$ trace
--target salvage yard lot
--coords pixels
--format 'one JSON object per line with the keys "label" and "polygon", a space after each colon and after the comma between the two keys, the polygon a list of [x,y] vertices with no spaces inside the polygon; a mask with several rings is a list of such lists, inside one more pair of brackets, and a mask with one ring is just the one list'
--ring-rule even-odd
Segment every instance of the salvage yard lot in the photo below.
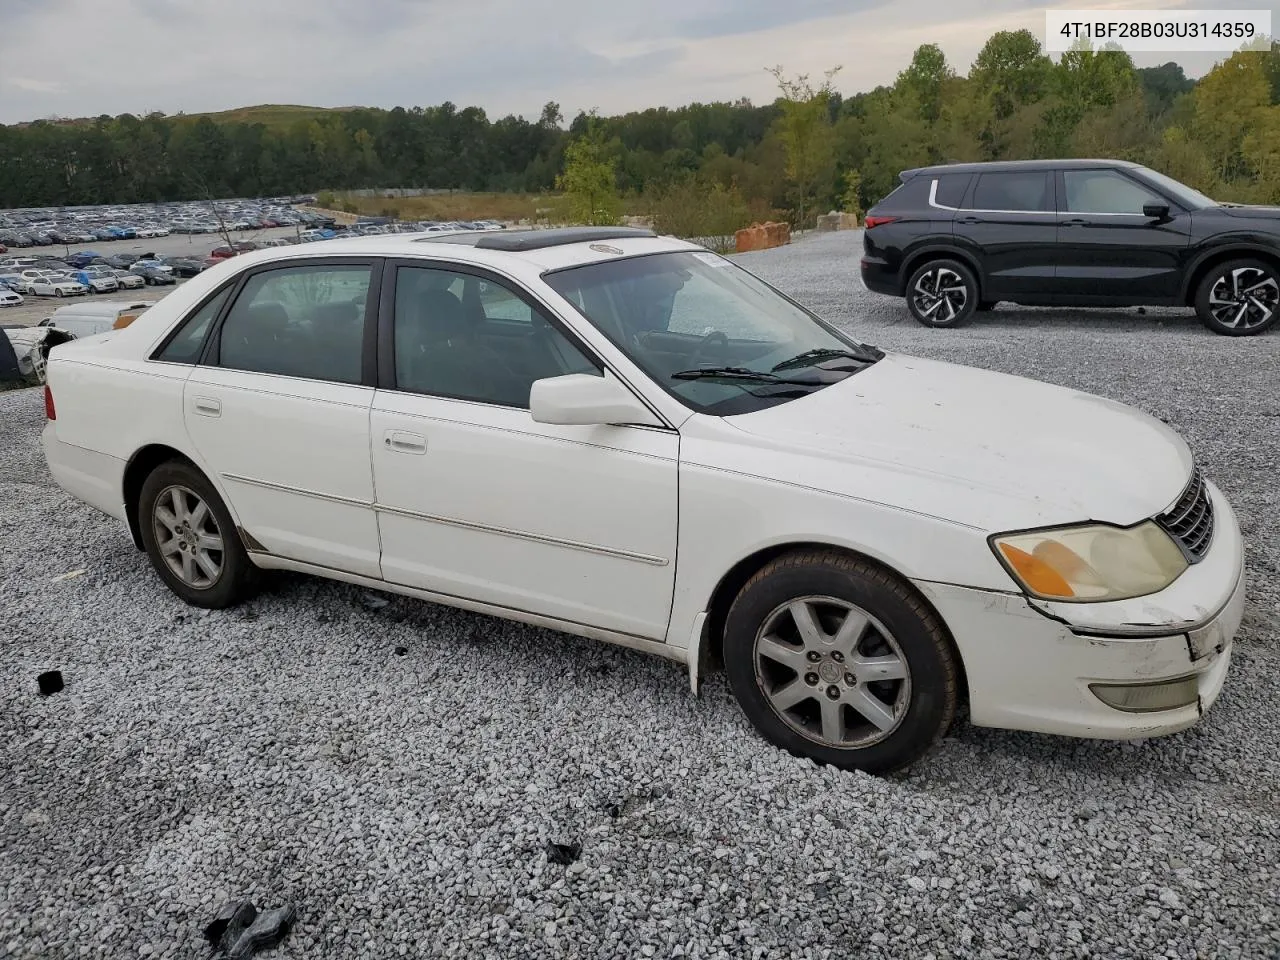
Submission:
{"label": "salvage yard lot", "polygon": [[[1211,335],[1186,311],[997,310],[956,331],[928,330],[911,322],[902,303],[864,293],[856,278],[859,235],[840,232],[741,257],[743,263],[861,338],[887,348],[1035,377],[1134,404],[1170,422],[1236,507],[1248,546],[1249,601],[1226,691],[1198,729],[1142,743],[1095,742],[986,731],[960,722],[942,746],[907,774],[883,780],[816,767],[775,750],[753,734],[718,674],[695,700],[679,666],[559,634],[298,576],[280,576],[257,601],[226,613],[188,609],[166,590],[116,523],[68,499],[51,484],[38,448],[44,414],[38,390],[0,396],[0,936],[0,956],[203,956],[200,931],[225,898],[247,894],[263,908],[293,902],[299,926],[273,957],[503,956],[634,957],[1273,957],[1280,949],[1280,529],[1275,506],[1275,465],[1280,448],[1280,334],[1238,339]],[[53,667],[64,671],[68,689],[44,700],[35,694],[35,675]],[[580,859],[568,866],[547,862],[546,843],[581,843]]]}

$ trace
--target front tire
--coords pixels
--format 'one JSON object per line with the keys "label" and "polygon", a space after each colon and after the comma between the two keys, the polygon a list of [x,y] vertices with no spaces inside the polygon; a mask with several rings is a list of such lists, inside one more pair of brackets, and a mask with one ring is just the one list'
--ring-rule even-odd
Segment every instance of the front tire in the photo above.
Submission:
{"label": "front tire", "polygon": [[1201,282],[1196,292],[1195,307],[1199,318],[1206,327],[1218,334],[1229,336],[1248,336],[1260,334],[1274,326],[1280,314],[1280,271],[1270,264],[1259,260],[1241,259],[1226,262],[1211,269]]}
{"label": "front tire", "polygon": [[214,609],[231,607],[252,596],[259,577],[240,540],[236,526],[218,494],[202,473],[188,463],[174,460],[161,464],[145,479],[139,496],[137,516],[143,543],[153,566],[170,590],[190,605]]}
{"label": "front tire", "polygon": [[927,262],[918,267],[909,278],[906,289],[906,299],[911,316],[922,325],[938,328],[948,328],[961,325],[970,319],[979,302],[978,284],[972,272],[966,265],[954,260],[941,259]]}
{"label": "front tire", "polygon": [[905,582],[870,562],[832,550],[809,549],[788,553],[767,564],[741,589],[726,618],[723,650],[729,685],[755,729],[774,745],[821,763],[878,774],[908,767],[944,735],[955,714],[958,697],[958,663],[941,620]]}

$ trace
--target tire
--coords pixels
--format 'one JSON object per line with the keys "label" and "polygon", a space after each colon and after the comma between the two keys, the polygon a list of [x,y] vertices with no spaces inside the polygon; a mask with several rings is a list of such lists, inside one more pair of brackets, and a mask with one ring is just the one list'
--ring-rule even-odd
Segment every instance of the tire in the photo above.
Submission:
{"label": "tire", "polygon": [[1207,328],[1220,335],[1233,336],[1249,336],[1261,334],[1275,325],[1280,315],[1280,272],[1271,264],[1257,259],[1241,259],[1226,262],[1213,267],[1200,283],[1194,301],[1197,316]]}
{"label": "tire", "polygon": [[[941,259],[925,262],[913,272],[907,284],[905,294],[910,313],[916,321],[928,327],[947,328],[958,326],[970,319],[979,301],[978,284],[971,270],[964,264],[954,260]],[[942,296],[936,293],[941,288]]]}
{"label": "tire", "polygon": [[[783,555],[767,564],[744,585],[727,614],[723,646],[725,669],[730,688],[757,731],[774,745],[819,763],[876,774],[890,773],[912,764],[942,738],[956,714],[959,683],[958,661],[941,621],[909,585],[879,566],[833,550],[805,549]],[[839,634],[840,616],[851,617],[857,636],[851,643]],[[813,616],[806,644],[797,607]]]}
{"label": "tire", "polygon": [[979,301],[975,309],[975,312],[990,312],[998,305],[999,301]]}
{"label": "tire", "polygon": [[[214,609],[232,607],[253,595],[260,579],[240,540],[236,527],[222,500],[202,473],[189,463],[172,459],[156,467],[143,483],[138,500],[138,520],[144,547],[156,572],[173,593],[190,605]],[[198,546],[211,533],[221,541],[221,550],[205,549],[206,558],[217,565],[216,577],[197,561]],[[188,534],[168,537],[175,528],[159,510],[164,509],[177,521],[184,520],[178,502],[188,510]],[[166,546],[184,538],[184,544],[171,555],[175,566],[171,566],[159,538],[166,534]],[[197,505],[201,500],[208,510],[202,514]],[[192,577],[181,573],[179,569],[193,572]],[[181,499],[175,502],[175,492]]]}
{"label": "tire", "polygon": [[63,291],[59,288],[55,288],[54,293],[55,297],[60,298],[64,297]]}

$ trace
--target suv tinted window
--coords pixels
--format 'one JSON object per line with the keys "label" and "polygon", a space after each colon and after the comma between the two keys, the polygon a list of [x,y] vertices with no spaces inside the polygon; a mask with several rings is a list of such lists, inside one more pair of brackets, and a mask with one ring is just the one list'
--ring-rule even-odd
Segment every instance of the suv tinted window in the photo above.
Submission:
{"label": "suv tinted window", "polygon": [[199,308],[185,320],[177,332],[154,358],[158,360],[176,363],[193,364],[198,360],[207,333],[212,322],[229,296],[231,287],[229,285]]}
{"label": "suv tinted window", "polygon": [[938,204],[945,206],[959,208],[971,179],[971,174],[943,174],[934,178],[937,182],[935,199]]}
{"label": "suv tinted window", "polygon": [[1029,172],[1009,172],[987,173],[979,175],[969,208],[978,210],[1001,211],[1051,211],[1048,173],[1041,171]]}
{"label": "suv tinted window", "polygon": [[545,317],[511,289],[491,279],[435,268],[401,267],[396,272],[394,347],[397,388],[405,391],[527,408],[533,381],[572,373],[601,374],[600,369]]}
{"label": "suv tinted window", "polygon": [[223,323],[219,343],[219,366],[235,369],[354,384],[361,382],[364,318],[372,268],[362,265],[315,265],[272,270],[250,276]]}
{"label": "suv tinted window", "polygon": [[1091,213],[1132,214],[1141,215],[1143,206],[1149,203],[1167,203],[1163,198],[1114,170],[1068,170],[1063,172],[1065,188],[1065,210],[1070,212]]}

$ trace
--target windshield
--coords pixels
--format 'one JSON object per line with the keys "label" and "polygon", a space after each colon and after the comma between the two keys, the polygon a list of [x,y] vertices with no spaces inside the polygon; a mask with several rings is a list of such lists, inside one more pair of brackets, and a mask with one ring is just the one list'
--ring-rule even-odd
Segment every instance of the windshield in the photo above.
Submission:
{"label": "windshield", "polygon": [[1159,187],[1185,208],[1192,210],[1218,205],[1216,201],[1194,189],[1170,177],[1146,167],[1140,167],[1142,174],[1154,184]]}
{"label": "windshield", "polygon": [[725,416],[750,412],[801,397],[847,378],[883,356],[882,351],[848,338],[726,258],[704,251],[687,251],[619,259],[551,272],[543,278],[657,383],[695,411]]}

